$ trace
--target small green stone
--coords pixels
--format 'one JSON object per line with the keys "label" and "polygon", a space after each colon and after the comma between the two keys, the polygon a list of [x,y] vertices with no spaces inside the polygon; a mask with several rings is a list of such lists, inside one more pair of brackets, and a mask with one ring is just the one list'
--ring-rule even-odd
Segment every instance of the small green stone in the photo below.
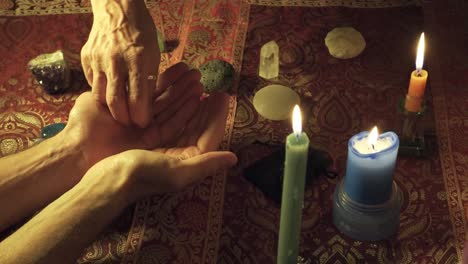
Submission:
{"label": "small green stone", "polygon": [[45,139],[49,138],[54,136],[64,129],[66,125],[66,123],[56,123],[54,124],[48,125],[42,128],[41,133],[42,138]]}
{"label": "small green stone", "polygon": [[232,65],[226,61],[220,60],[212,60],[202,65],[199,69],[202,76],[200,81],[204,87],[204,91],[207,93],[220,92],[232,92],[233,87],[234,83],[234,77],[235,71]]}

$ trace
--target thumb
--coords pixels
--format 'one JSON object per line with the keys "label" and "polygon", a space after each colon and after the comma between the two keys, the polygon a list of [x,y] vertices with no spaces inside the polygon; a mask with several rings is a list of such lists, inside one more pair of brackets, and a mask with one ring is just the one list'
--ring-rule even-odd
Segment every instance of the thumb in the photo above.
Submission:
{"label": "thumb", "polygon": [[231,152],[225,151],[215,151],[196,156],[192,158],[181,161],[180,166],[181,173],[180,174],[185,184],[188,185],[201,180],[208,176],[215,174],[216,171],[222,169],[227,169],[233,166],[237,163],[237,158],[235,154]]}

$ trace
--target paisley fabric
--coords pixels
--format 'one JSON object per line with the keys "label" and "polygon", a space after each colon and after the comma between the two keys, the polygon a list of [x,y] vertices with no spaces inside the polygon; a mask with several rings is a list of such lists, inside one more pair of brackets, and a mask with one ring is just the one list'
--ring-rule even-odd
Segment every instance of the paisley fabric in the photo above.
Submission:
{"label": "paisley fabric", "polygon": [[[320,178],[306,189],[301,242],[301,255],[317,263],[424,263],[430,260],[436,263],[453,263],[457,261],[461,247],[457,239],[455,226],[449,217],[450,213],[440,159],[435,153],[428,159],[399,158],[395,178],[403,192],[404,201],[400,216],[401,222],[397,236],[389,240],[376,243],[357,242],[339,233],[332,223],[332,195],[337,183],[344,176],[347,151],[347,142],[352,135],[376,125],[383,131],[398,130],[401,120],[396,107],[407,91],[409,74],[414,66],[414,54],[412,48],[416,46],[420,32],[425,31],[422,9],[418,7],[410,7],[386,9],[354,9],[334,7],[314,8],[251,6],[248,33],[246,38],[239,90],[237,112],[231,144],[240,156],[240,169],[247,167],[268,151],[265,146],[251,143],[260,142],[281,144],[291,129],[291,123],[266,120],[257,114],[252,104],[254,93],[270,83],[258,77],[258,53],[262,45],[274,39],[280,47],[280,76],[278,82],[293,88],[301,97],[304,114],[304,127],[314,147],[329,152],[341,176],[337,179]],[[223,230],[221,235],[219,259],[224,263],[275,263],[276,254],[280,208],[264,196],[239,173],[227,179],[224,210]],[[361,55],[351,60],[338,60],[329,55],[324,43],[324,38],[331,29],[342,25],[354,27],[365,36],[367,47]],[[436,146],[433,110],[428,110],[423,121],[432,146]],[[433,109],[431,93],[432,85],[426,94],[428,108]],[[429,61],[427,66],[431,72],[434,61]]]}
{"label": "paisley fabric", "polygon": [[[253,94],[269,83],[257,77],[259,49],[267,41],[275,39],[281,48],[280,82],[294,89],[300,94],[305,117],[304,129],[309,135],[313,146],[329,153],[340,176],[336,179],[320,178],[306,189],[301,241],[301,255],[315,263],[456,263],[461,260],[466,233],[465,209],[468,205],[468,107],[467,28],[466,7],[461,0],[426,2],[406,0],[383,1],[379,0],[342,1],[326,0],[281,1],[265,0],[234,1],[214,0],[148,0],[147,4],[158,27],[168,41],[173,42],[174,50],[162,55],[161,71],[180,59],[196,67],[211,59],[223,59],[233,64],[236,71],[237,94],[230,99],[230,110],[222,148],[234,150],[240,158],[239,166],[231,171],[222,172],[179,194],[153,197],[127,208],[78,259],[78,263],[275,263],[279,220],[279,208],[243,177],[242,169],[271,152],[271,144],[281,144],[291,129],[289,122],[269,122],[258,115],[252,105]],[[404,193],[400,230],[394,238],[376,243],[354,241],[340,234],[331,221],[331,196],[337,183],[344,174],[346,158],[346,143],[351,135],[377,124],[382,130],[397,130],[400,122],[396,106],[405,93],[414,63],[414,48],[420,31],[425,31],[427,39],[426,67],[429,72],[429,83],[426,98],[428,107],[423,122],[431,152],[427,159],[399,158],[395,178]],[[26,69],[26,62],[40,53],[63,49],[79,64],[79,52],[89,33],[92,21],[89,0],[0,0],[0,156],[16,153],[32,145],[44,125],[65,121],[78,93],[53,96],[46,95]],[[338,60],[328,55],[323,39],[329,30],[343,25],[356,27],[364,36],[368,45],[361,55],[351,60]]]}

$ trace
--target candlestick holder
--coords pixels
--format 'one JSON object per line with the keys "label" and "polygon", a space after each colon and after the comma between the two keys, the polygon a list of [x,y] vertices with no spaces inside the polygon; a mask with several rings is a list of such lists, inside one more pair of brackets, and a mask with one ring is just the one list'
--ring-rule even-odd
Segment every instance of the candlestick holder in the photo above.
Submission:
{"label": "candlestick holder", "polygon": [[338,184],[333,197],[333,221],[335,226],[344,234],[356,240],[365,241],[376,241],[386,239],[396,234],[399,226],[399,217],[402,201],[402,194],[398,186],[394,180],[392,190],[389,200],[381,204],[370,205],[357,202],[350,198],[346,192],[345,187],[345,181],[343,180]]}
{"label": "candlestick holder", "polygon": [[405,100],[404,98],[400,100],[398,109],[399,115],[399,133],[400,143],[398,155],[420,157],[425,155],[426,147],[425,149],[424,129],[422,125],[423,118],[426,107],[423,102],[420,111],[415,112],[409,111],[405,108]]}

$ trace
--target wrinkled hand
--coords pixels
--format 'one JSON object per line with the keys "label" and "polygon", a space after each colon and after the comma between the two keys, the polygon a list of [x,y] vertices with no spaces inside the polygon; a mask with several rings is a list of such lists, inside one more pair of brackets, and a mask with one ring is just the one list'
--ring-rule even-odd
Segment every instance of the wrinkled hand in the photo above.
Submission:
{"label": "wrinkled hand", "polygon": [[145,127],[150,123],[152,116],[152,110],[151,106],[156,80],[148,80],[149,75],[157,76],[160,59],[160,53],[158,45],[156,28],[143,0],[130,1],[126,0],[93,0],[92,5],[94,17],[93,25],[88,39],[81,52],[81,60],[85,75],[94,95],[102,104],[107,105],[113,118],[123,124],[135,124],[141,127]]}
{"label": "wrinkled hand", "polygon": [[[198,70],[189,70],[187,65],[180,63],[171,67],[160,75],[157,91],[159,95],[154,103],[159,103],[164,107],[155,109],[158,116],[168,116],[164,124],[153,120],[150,126],[146,128],[123,125],[117,122],[106,107],[97,102],[89,92],[84,93],[78,97],[73,108],[70,113],[68,123],[65,130],[70,136],[78,139],[86,160],[89,166],[106,157],[130,149],[151,149],[167,145],[171,141],[184,130],[186,124],[192,117],[202,103],[199,99],[202,92],[202,87],[200,83],[200,74]],[[183,107],[174,110],[173,106],[183,104]]]}
{"label": "wrinkled hand", "polygon": [[189,70],[187,65],[180,63],[173,66],[160,75],[158,82],[157,97],[153,104],[155,117],[148,128],[141,128],[134,126],[126,126],[119,123],[114,120],[106,107],[95,101],[89,92],[81,95],[76,101],[75,106],[70,113],[68,124],[65,129],[72,136],[79,138],[80,145],[87,161],[88,168],[103,158],[131,149],[153,149],[179,159],[184,159],[208,152],[216,150],[223,138],[228,108],[228,96],[221,94],[211,96],[201,102],[199,98],[202,92],[202,87],[200,83],[200,74],[198,70]]}

